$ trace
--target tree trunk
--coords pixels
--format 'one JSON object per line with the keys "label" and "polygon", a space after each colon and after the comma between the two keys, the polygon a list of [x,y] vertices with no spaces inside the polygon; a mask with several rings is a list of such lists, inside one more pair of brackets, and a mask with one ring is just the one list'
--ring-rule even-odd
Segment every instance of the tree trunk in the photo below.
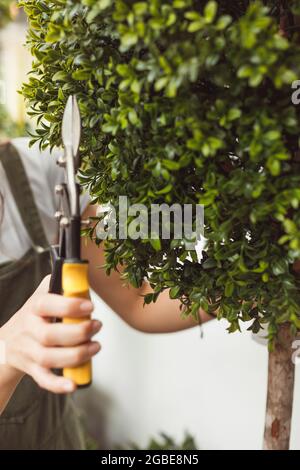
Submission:
{"label": "tree trunk", "polygon": [[267,404],[264,441],[264,450],[289,450],[293,402],[294,384],[295,366],[292,360],[294,336],[290,330],[290,325],[282,325],[279,330],[278,337],[273,351],[269,353],[268,380]]}

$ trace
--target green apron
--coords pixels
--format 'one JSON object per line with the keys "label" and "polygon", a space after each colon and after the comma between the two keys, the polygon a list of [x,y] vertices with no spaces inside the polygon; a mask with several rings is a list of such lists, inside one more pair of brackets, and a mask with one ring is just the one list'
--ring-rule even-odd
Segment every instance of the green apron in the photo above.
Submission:
{"label": "green apron", "polygon": [[[79,424],[78,413],[72,398],[64,395],[56,395],[41,389],[29,376],[25,376],[17,387],[15,392],[0,418],[0,449],[36,449],[58,450],[69,449],[84,449],[84,438]],[[26,173],[19,155],[12,144],[0,145],[0,161],[5,171],[14,198],[24,225],[32,242],[32,248],[19,260],[0,265],[0,328],[19,309],[33,293],[43,278],[50,273],[49,247]]]}

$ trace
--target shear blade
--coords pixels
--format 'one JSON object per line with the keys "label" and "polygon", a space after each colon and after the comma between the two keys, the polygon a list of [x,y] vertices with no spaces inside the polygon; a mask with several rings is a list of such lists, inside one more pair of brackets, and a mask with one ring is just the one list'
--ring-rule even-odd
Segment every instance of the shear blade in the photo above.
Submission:
{"label": "shear blade", "polygon": [[75,160],[75,167],[79,167],[79,160],[78,155],[80,143],[81,135],[81,120],[80,113],[76,96],[72,95],[68,98],[66,107],[64,113],[62,125],[62,138],[65,149],[67,147],[72,148],[73,156]]}

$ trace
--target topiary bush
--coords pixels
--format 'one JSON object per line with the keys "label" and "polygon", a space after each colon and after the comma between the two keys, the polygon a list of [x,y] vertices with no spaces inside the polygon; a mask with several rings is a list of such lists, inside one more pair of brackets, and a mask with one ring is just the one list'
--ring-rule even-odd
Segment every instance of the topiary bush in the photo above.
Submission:
{"label": "topiary bush", "polygon": [[81,180],[97,203],[110,202],[117,208],[120,195],[126,195],[131,203],[189,203],[205,205],[205,235],[207,242],[201,265],[179,240],[111,240],[105,244],[108,273],[120,263],[125,266],[125,276],[132,285],[139,287],[145,278],[151,283],[155,293],[146,296],[145,303],[154,301],[163,290],[170,289],[170,297],[181,299],[185,314],[195,314],[201,308],[229,321],[229,332],[239,330],[241,321],[251,321],[249,329],[257,333],[264,322],[268,324],[271,345],[281,324],[291,324],[294,335],[300,327],[300,282],[293,265],[300,256],[300,170],[299,137],[300,110],[291,101],[292,83],[300,77],[300,44],[295,15],[300,13],[299,1],[157,0],[142,1],[126,0],[26,0],[22,2],[30,21],[28,40],[34,58],[33,74],[23,89],[23,93],[40,125],[33,139],[43,147],[60,143],[61,120],[67,96],[77,94],[83,119],[83,136],[81,152],[85,162]]}
{"label": "topiary bush", "polygon": [[125,262],[127,279],[136,287],[147,277],[158,294],[168,287],[194,314],[201,307],[229,319],[231,332],[239,329],[240,320],[252,320],[251,329],[258,331],[262,322],[268,320],[270,337],[276,332],[278,323],[289,321],[299,328],[299,282],[292,269],[293,262],[300,256],[300,179],[299,162],[294,155],[298,148],[299,112],[291,102],[291,83],[300,76],[299,45],[295,34],[289,41],[278,33],[278,26],[269,9],[258,2],[217,2],[189,1],[119,1],[73,0],[49,2],[30,0],[23,3],[30,20],[29,42],[35,58],[34,74],[22,91],[36,116],[44,118],[35,138],[44,146],[60,143],[60,124],[67,95],[77,93],[83,118],[83,154],[86,164],[82,180],[96,202],[111,202],[117,207],[119,194],[127,195],[131,203],[199,203],[205,206],[206,261],[202,265],[190,260],[182,244],[165,240],[155,246],[149,241],[118,240],[108,244],[107,265],[109,269]]}

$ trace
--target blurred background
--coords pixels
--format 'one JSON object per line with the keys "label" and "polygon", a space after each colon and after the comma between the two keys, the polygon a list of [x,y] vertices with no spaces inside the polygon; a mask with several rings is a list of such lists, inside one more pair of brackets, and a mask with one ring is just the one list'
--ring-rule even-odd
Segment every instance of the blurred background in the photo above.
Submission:
{"label": "blurred background", "polygon": [[[23,81],[25,81],[28,70],[30,70],[31,58],[23,46],[26,34],[26,17],[20,9],[15,9],[10,13],[15,20],[8,23],[4,29],[0,29],[0,54],[1,59],[0,68],[0,121],[0,136],[5,137],[5,134],[18,134],[23,133],[26,120],[26,112],[24,103],[22,98],[18,91]],[[6,119],[3,118],[6,114]]]}
{"label": "blurred background", "polygon": [[[160,432],[164,433],[174,440],[177,447],[184,441],[186,433],[193,436],[197,449],[258,449],[262,447],[267,378],[267,348],[253,340],[250,332],[236,333],[230,336],[226,331],[226,322],[213,322],[203,327],[204,336],[201,340],[199,329],[168,335],[147,335],[134,331],[126,325],[99,299],[95,297],[96,311],[95,316],[102,320],[104,326],[99,338],[102,344],[102,351],[94,362],[94,384],[91,389],[77,393],[76,399],[82,411],[82,418],[88,430],[91,447],[110,448],[134,444],[142,448],[148,448],[151,437],[161,441]],[[2,105],[0,100],[0,138],[23,133],[27,117],[22,97],[17,93],[30,68],[31,60],[24,47],[26,31],[26,20],[20,12],[14,21],[0,31],[0,78],[2,82]],[[300,380],[298,368],[297,375],[292,437],[292,449],[300,449]]]}

